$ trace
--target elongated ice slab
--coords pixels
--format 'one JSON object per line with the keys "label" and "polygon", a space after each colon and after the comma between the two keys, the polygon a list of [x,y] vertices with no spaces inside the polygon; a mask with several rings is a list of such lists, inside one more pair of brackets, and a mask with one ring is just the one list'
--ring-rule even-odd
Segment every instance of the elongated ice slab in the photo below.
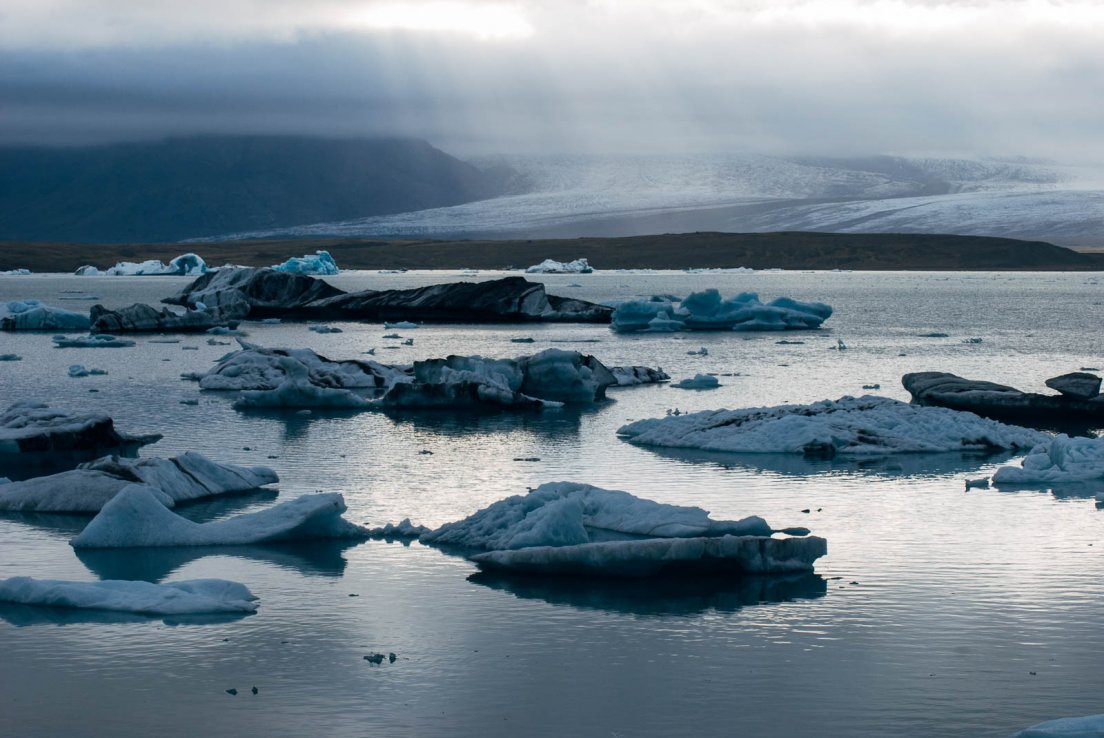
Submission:
{"label": "elongated ice slab", "polygon": [[1104,482],[1104,438],[1070,437],[1060,434],[1034,447],[1022,460],[1019,466],[1012,465],[1000,467],[993,475],[993,483],[999,486],[1026,486],[1074,483],[1099,480]]}
{"label": "elongated ice slab", "polygon": [[689,294],[681,301],[658,298],[642,301],[631,301],[620,304],[613,313],[611,326],[615,331],[626,332],[642,331],[665,332],[680,330],[709,330],[764,331],[818,328],[832,313],[832,308],[824,303],[804,302],[782,297],[765,304],[760,302],[757,293],[745,292],[724,300],[715,288]]}
{"label": "elongated ice slab", "polygon": [[38,579],[27,577],[13,577],[0,581],[0,601],[30,605],[125,612],[148,615],[176,615],[253,612],[257,609],[257,599],[244,584],[218,579],[189,580],[159,584],[142,581],[113,580],[90,582]]}
{"label": "elongated ice slab", "polygon": [[835,401],[827,400],[806,405],[785,405],[734,410],[723,409],[637,421],[621,427],[617,434],[634,443],[649,446],[749,453],[802,453],[820,456],[993,450],[1030,448],[1048,439],[1048,434],[983,418],[971,413],[934,407],[920,407],[887,398],[868,395],[858,398],[847,396]]}

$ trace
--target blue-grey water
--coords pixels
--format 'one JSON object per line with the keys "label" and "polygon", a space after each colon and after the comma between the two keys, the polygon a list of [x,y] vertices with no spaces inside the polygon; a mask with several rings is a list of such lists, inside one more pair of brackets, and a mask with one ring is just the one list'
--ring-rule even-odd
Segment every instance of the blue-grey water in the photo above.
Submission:
{"label": "blue-grey water", "polygon": [[[613,401],[592,409],[512,415],[244,414],[231,408],[232,395],[201,393],[179,373],[204,370],[233,346],[208,346],[206,336],[120,349],[56,349],[47,335],[0,334],[0,353],[18,353],[24,360],[0,363],[0,407],[22,398],[111,414],[124,431],[164,433],[143,455],[172,455],[192,448],[223,462],[270,465],[280,473],[279,494],[236,498],[185,510],[199,520],[234,514],[318,490],[343,492],[354,521],[378,524],[403,518],[434,526],[546,481],[578,480],[667,502],[700,505],[722,519],[761,514],[775,526],[806,525],[830,542],[813,578],[776,582],[590,585],[484,578],[466,561],[425,547],[383,543],[77,554],[66,543],[86,520],[67,516],[0,516],[0,577],[177,579],[220,577],[245,582],[261,599],[257,615],[222,622],[115,621],[92,613],[0,607],[0,736],[307,736],[1002,736],[1052,717],[1104,712],[1104,511],[1097,511],[1091,492],[964,490],[964,479],[988,474],[1006,459],[919,455],[870,464],[659,453],[618,441],[614,431],[629,420],[680,411],[811,401],[863,393],[862,385],[881,384],[876,393],[907,400],[898,380],[907,371],[942,370],[1040,391],[1045,377],[1104,364],[1101,274],[758,272],[749,274],[605,273],[543,277],[552,292],[597,301],[712,288],[825,301],[837,311],[820,331],[784,334],[616,335],[604,326],[428,326],[400,332],[415,345],[394,348],[381,324],[335,323],[345,332],[320,336],[301,324],[245,324],[249,341],[271,346],[309,347],[335,359],[376,348],[375,359],[398,363],[455,353],[505,357],[554,346],[591,352],[605,363],[661,366],[677,380],[703,371],[720,373],[721,389],[695,393],[661,386],[611,390]],[[109,306],[158,301],[188,280],[36,275],[0,278],[0,300],[29,298],[84,310],[80,290]],[[455,279],[458,273],[348,273],[330,279],[343,289],[414,286]],[[75,362],[109,371],[104,377],[69,378],[66,369]],[[363,655],[394,651],[399,659],[375,667]]]}

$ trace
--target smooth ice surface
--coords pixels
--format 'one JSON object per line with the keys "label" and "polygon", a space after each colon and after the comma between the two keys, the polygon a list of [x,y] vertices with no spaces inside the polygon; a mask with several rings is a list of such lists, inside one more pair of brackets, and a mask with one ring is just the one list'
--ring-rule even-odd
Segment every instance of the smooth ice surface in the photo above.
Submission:
{"label": "smooth ice surface", "polygon": [[256,512],[207,523],[197,523],[182,517],[170,510],[159,500],[155,490],[147,486],[135,484],[125,488],[104,506],[98,515],[70,543],[75,548],[111,548],[237,545],[366,537],[365,529],[342,518],[346,508],[342,495],[335,493],[307,495]]}
{"label": "smooth ice surface", "polygon": [[36,299],[29,299],[4,302],[0,302],[0,330],[9,331],[35,331],[58,330],[85,331],[90,328],[90,319],[88,314],[50,306]]}
{"label": "smooth ice surface", "polygon": [[109,456],[82,464],[76,469],[11,483],[0,489],[0,511],[95,513],[124,488],[136,482],[149,486],[158,500],[170,508],[179,502],[192,501],[223,494],[246,491],[277,482],[279,477],[271,468],[260,466],[249,467],[217,463],[196,452],[188,452],[172,458],[146,458],[138,459]]}
{"label": "smooth ice surface", "polygon": [[677,330],[719,330],[752,331],[797,330],[818,328],[832,313],[832,307],[818,302],[804,302],[785,297],[763,304],[755,292],[743,292],[731,298],[722,299],[717,288],[692,293],[679,302],[654,297],[650,300],[621,302],[614,311],[611,327],[618,332],[648,331],[653,332],[669,332]]}
{"label": "smooth ice surface", "polygon": [[336,275],[340,271],[335,261],[328,251],[320,250],[314,255],[306,255],[302,257],[293,257],[280,264],[273,265],[273,269],[283,272],[298,274],[322,276],[329,275]]}
{"label": "smooth ice surface", "polygon": [[993,475],[993,483],[997,485],[1018,486],[1027,486],[1083,482],[1098,480],[1104,481],[1104,438],[1069,437],[1064,434],[1060,434],[1037,445],[1021,460],[1020,465],[1001,466]]}
{"label": "smooth ice surface", "polygon": [[568,262],[561,262],[551,259],[546,259],[539,264],[526,268],[526,273],[578,274],[592,273],[594,271],[585,258],[579,258]]}
{"label": "smooth ice surface", "polygon": [[1104,738],[1104,714],[1097,714],[1081,717],[1061,718],[1040,723],[1015,734],[1012,738]]}
{"label": "smooth ice surface", "polygon": [[687,378],[671,384],[669,386],[680,389],[698,390],[717,389],[720,385],[720,381],[714,376],[700,373],[691,378]]}
{"label": "smooth ice surface", "polygon": [[969,451],[991,451],[997,449],[1027,449],[1048,438],[1047,434],[982,418],[971,413],[932,407],[919,407],[888,398],[868,395],[802,405],[786,405],[735,410],[716,410],[637,421],[621,427],[617,432],[624,438],[639,445],[749,453],[802,453],[818,455],[876,455],[898,453]]}
{"label": "smooth ice surface", "polygon": [[0,601],[28,605],[114,611],[151,615],[177,615],[246,612],[257,611],[257,599],[244,584],[220,579],[189,580],[157,584],[141,581],[112,580],[91,582],[38,579],[23,576],[0,580]]}

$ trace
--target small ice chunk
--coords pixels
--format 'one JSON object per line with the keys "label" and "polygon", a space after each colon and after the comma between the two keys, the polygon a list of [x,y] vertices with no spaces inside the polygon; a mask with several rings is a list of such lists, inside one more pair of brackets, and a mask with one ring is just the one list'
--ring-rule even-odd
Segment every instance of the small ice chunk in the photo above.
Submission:
{"label": "small ice chunk", "polygon": [[108,372],[104,370],[95,368],[91,369],[87,369],[82,365],[79,364],[69,365],[68,372],[68,377],[77,378],[92,376],[106,375]]}
{"label": "small ice chunk", "polygon": [[668,386],[679,389],[698,390],[703,390],[714,389],[720,387],[719,380],[714,376],[699,373],[692,378],[684,379]]}
{"label": "small ice chunk", "polygon": [[320,324],[318,325],[312,325],[308,326],[308,330],[321,334],[339,333],[343,332],[341,328]]}
{"label": "small ice chunk", "polygon": [[384,322],[384,329],[395,329],[404,330],[415,329],[419,327],[418,324],[408,321],[399,321],[395,322]]}
{"label": "small ice chunk", "polygon": [[579,274],[592,273],[593,269],[588,263],[586,258],[580,258],[567,262],[560,262],[549,258],[536,265],[531,266],[526,269],[526,273]]}

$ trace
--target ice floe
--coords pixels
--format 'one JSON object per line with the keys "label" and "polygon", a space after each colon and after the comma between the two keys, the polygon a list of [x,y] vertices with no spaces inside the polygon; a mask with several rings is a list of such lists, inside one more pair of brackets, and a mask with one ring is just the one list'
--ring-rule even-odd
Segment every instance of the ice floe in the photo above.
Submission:
{"label": "ice floe", "polygon": [[1019,466],[1012,465],[1000,467],[993,475],[993,483],[998,486],[1025,486],[1056,485],[1094,481],[1104,482],[1104,438],[1069,437],[1064,434],[1060,434],[1035,446],[1022,460]]}
{"label": "ice floe", "polygon": [[123,488],[135,483],[148,485],[162,504],[171,507],[179,503],[220,495],[248,491],[278,481],[278,475],[271,469],[263,466],[249,467],[217,463],[196,452],[187,452],[177,457],[132,459],[116,456],[108,456],[81,465],[76,469],[15,482],[0,487],[0,510],[32,512],[96,513]]}
{"label": "ice floe", "polygon": [[201,389],[229,391],[252,390],[275,390],[290,376],[303,377],[305,371],[310,382],[321,387],[345,389],[384,388],[400,381],[409,381],[410,375],[407,367],[396,367],[363,360],[331,360],[308,349],[268,348],[238,340],[242,350],[233,352],[219,359],[215,367],[207,372],[184,374],[183,378],[198,381]]}
{"label": "ice floe", "polygon": [[371,407],[374,403],[349,389],[321,385],[313,381],[307,365],[292,357],[277,357],[273,368],[282,371],[283,377],[272,389],[258,390],[244,390],[234,404],[236,409],[281,408],[315,408],[354,409]]}
{"label": "ice floe", "polygon": [[410,321],[404,321],[390,322],[384,321],[384,329],[397,329],[404,330],[415,329],[419,327],[418,324]]}
{"label": "ice floe", "polygon": [[6,353],[4,354],[0,354],[0,362],[6,362],[21,361],[22,357],[16,354],[10,353]]}
{"label": "ice floe", "polygon": [[760,302],[757,293],[745,292],[724,300],[715,288],[689,294],[679,303],[656,296],[648,300],[623,302],[613,312],[611,327],[618,332],[693,330],[765,331],[811,329],[818,328],[832,313],[832,307],[821,303],[802,302],[786,297],[778,298],[766,304]]}
{"label": "ice floe", "polygon": [[38,579],[27,577],[14,577],[0,581],[0,601],[28,605],[112,611],[151,615],[179,615],[248,612],[257,611],[257,599],[244,584],[220,579],[190,580],[158,584],[142,581],[113,580],[90,582]]}
{"label": "ice floe", "polygon": [[[761,517],[753,516],[737,521],[715,521],[701,508],[665,504],[639,498],[626,492],[603,489],[584,484],[561,482],[544,484],[527,494],[502,499],[462,520],[430,530],[404,522],[370,530],[374,537],[415,537],[424,544],[487,552],[470,556],[482,568],[528,573],[615,576],[648,576],[676,571],[736,571],[753,574],[811,571],[814,561],[827,552],[824,538],[771,538],[774,531]],[[789,529],[792,533],[806,535],[806,529]]]}
{"label": "ice floe", "polygon": [[57,335],[52,338],[56,348],[122,348],[135,346],[136,342],[132,340],[119,338],[115,336],[106,334],[95,334],[87,336],[68,337],[63,335]]}
{"label": "ice floe", "polygon": [[687,378],[671,384],[669,386],[677,389],[700,390],[716,389],[721,386],[718,379],[714,376],[700,373],[691,378]]}
{"label": "ice floe", "polygon": [[1061,718],[1037,724],[1015,734],[1010,738],[1104,738],[1104,714],[1098,714],[1089,716]]}
{"label": "ice floe", "polygon": [[628,366],[624,367],[610,367],[609,369],[615,378],[618,386],[633,386],[666,382],[670,380],[670,376],[660,368],[653,368],[641,366]]}
{"label": "ice floe", "polygon": [[91,324],[89,316],[85,313],[81,313],[50,306],[38,300],[9,301],[0,304],[0,331],[52,331],[61,330],[84,331],[89,329]]}
{"label": "ice floe", "polygon": [[590,273],[594,271],[585,258],[580,258],[567,262],[561,262],[551,259],[546,259],[539,264],[528,267],[524,272],[529,273],[576,274]]}
{"label": "ice floe", "polygon": [[306,255],[302,257],[293,257],[278,265],[273,265],[272,269],[283,272],[295,274],[328,276],[338,274],[340,270],[335,261],[328,251],[320,250],[313,255]]}
{"label": "ice floe", "polygon": [[969,413],[934,407],[919,407],[888,398],[867,395],[859,398],[847,396],[835,401],[827,400],[806,405],[785,405],[732,410],[716,410],[637,421],[621,427],[617,432],[624,438],[639,445],[747,453],[801,453],[818,456],[967,451],[992,451],[1000,449],[1028,449],[1050,437],[1046,434],[1026,428],[1007,425]]}
{"label": "ice floe", "polygon": [[88,369],[82,365],[79,364],[69,365],[68,372],[68,376],[72,378],[80,378],[90,376],[98,376],[107,375],[108,371],[94,368]]}
{"label": "ice floe", "polygon": [[157,309],[145,304],[135,304],[116,310],[109,310],[100,305],[94,305],[90,312],[92,333],[186,332],[202,332],[230,323],[234,328],[237,324],[236,320],[244,316],[243,311],[231,311],[227,312],[217,308],[188,310],[184,312],[175,312],[168,308]]}
{"label": "ice floe", "polygon": [[159,275],[196,276],[206,273],[209,269],[202,257],[192,253],[187,253],[176,257],[167,264],[159,260],[148,260],[141,262],[119,262],[114,266],[107,269],[101,270],[94,266],[86,265],[77,269],[75,274],[79,276],[144,276]]}
{"label": "ice floe", "polygon": [[346,520],[341,515],[347,510],[342,495],[334,493],[308,495],[256,512],[205,523],[196,523],[174,513],[159,500],[155,490],[147,486],[134,484],[126,487],[110,500],[84,530],[70,542],[75,548],[109,548],[232,545],[243,545],[282,542],[366,537],[367,530]]}
{"label": "ice floe", "polygon": [[111,418],[103,413],[86,413],[76,414],[53,408],[44,403],[25,401],[10,405],[0,416],[0,459],[9,454],[44,452],[98,451],[105,452],[133,450],[139,446],[155,442],[161,438],[160,434],[134,436],[118,432]]}

